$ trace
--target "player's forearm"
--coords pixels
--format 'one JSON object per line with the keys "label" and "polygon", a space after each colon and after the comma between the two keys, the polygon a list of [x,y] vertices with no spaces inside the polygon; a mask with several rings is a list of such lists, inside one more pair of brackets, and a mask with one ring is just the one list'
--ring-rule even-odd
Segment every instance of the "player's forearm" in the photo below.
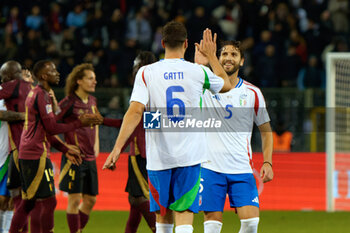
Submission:
{"label": "player's forearm", "polygon": [[48,140],[49,140],[51,145],[58,150],[64,153],[67,153],[68,152],[68,148],[66,146],[58,137],[59,136],[49,135],[48,136]]}
{"label": "player's forearm", "polygon": [[266,122],[258,127],[261,135],[262,145],[262,149],[264,160],[269,162],[272,164],[273,143],[273,139],[272,130],[269,122]]}
{"label": "player's forearm", "polygon": [[122,119],[117,119],[107,118],[103,118],[103,125],[111,127],[120,128],[122,123]]}
{"label": "player's forearm", "polygon": [[0,120],[3,121],[13,122],[14,121],[24,121],[25,119],[25,113],[21,112],[7,111],[0,111]]}
{"label": "player's forearm", "polygon": [[116,141],[116,142],[115,146],[113,150],[117,150],[117,151],[121,152],[123,147],[124,147],[130,137],[139,123],[142,117],[142,113],[140,112],[136,112],[128,110],[125,115],[123,119],[123,123],[122,123],[120,132]]}
{"label": "player's forearm", "polygon": [[221,91],[222,92],[226,92],[230,90],[231,88],[230,80],[229,79],[226,72],[225,71],[217,58],[216,55],[210,55],[212,56],[208,56],[209,64],[210,65],[213,72],[218,76],[224,79],[224,85]]}
{"label": "player's forearm", "polygon": [[95,142],[94,147],[95,157],[98,157],[100,151],[99,148],[100,147],[99,140],[99,128],[96,124],[95,128],[96,126],[95,137]]}
{"label": "player's forearm", "polygon": [[42,121],[46,130],[50,135],[54,135],[62,133],[65,133],[81,127],[82,125],[80,121],[78,120],[74,121],[70,123],[65,124],[61,123],[57,123],[55,118],[48,118]]}
{"label": "player's forearm", "polygon": [[264,161],[267,161],[271,163],[272,165],[272,161],[273,145],[273,139],[272,132],[261,132],[262,148],[263,155]]}

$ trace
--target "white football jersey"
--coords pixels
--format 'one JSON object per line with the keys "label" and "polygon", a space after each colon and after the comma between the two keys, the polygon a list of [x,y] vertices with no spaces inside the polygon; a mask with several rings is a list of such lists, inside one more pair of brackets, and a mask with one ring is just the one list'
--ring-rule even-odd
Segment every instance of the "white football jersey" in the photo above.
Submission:
{"label": "white football jersey", "polygon": [[[219,92],[222,88],[224,83],[223,79],[215,75],[211,70],[204,66],[188,62],[182,59],[164,59],[154,63],[140,68],[136,76],[133,90],[130,101],[136,101],[146,105],[146,111],[152,110],[153,111],[160,110],[162,115],[177,108],[183,110],[182,114],[186,114],[193,109],[200,109],[201,102],[204,89],[208,89],[214,93]],[[146,129],[146,144],[147,170],[163,170],[178,167],[191,166],[207,160],[206,153],[206,145],[205,134],[200,132],[186,132],[182,131],[172,132],[167,131],[163,128],[155,130],[153,129]]]}
{"label": "white football jersey", "polygon": [[220,130],[207,132],[208,150],[208,162],[202,164],[203,167],[214,171],[229,174],[252,173],[252,163],[251,136],[254,123],[259,126],[270,121],[266,106],[265,101],[260,89],[240,78],[238,84],[228,92],[214,95],[206,90],[203,100],[203,104],[209,114],[222,120],[224,126]]}
{"label": "white football jersey", "polygon": [[[9,152],[9,145],[8,130],[8,125],[6,121],[0,121],[0,167],[2,167],[6,160],[8,156]],[[1,100],[0,101],[0,110],[7,110],[3,99]],[[0,88],[2,89],[1,85]]]}

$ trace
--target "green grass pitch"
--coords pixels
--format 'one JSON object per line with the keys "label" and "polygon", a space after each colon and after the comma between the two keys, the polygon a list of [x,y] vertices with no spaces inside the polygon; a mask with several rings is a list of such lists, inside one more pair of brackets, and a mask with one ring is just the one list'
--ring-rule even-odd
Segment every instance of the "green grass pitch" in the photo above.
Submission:
{"label": "green grass pitch", "polygon": [[[331,213],[315,211],[306,212],[292,211],[261,211],[258,233],[343,233],[350,232],[350,212],[337,212]],[[128,216],[128,212],[122,211],[93,211],[90,217],[90,220],[83,232],[86,233],[98,233],[102,232],[119,233],[124,233],[125,226]],[[221,233],[238,233],[240,224],[235,212],[229,211],[224,213],[224,224]],[[64,211],[55,211],[55,233],[64,233],[69,232],[66,220],[66,216]],[[194,221],[194,233],[203,233],[203,214],[196,214]],[[138,231],[140,233],[151,233],[145,221],[142,218]]]}

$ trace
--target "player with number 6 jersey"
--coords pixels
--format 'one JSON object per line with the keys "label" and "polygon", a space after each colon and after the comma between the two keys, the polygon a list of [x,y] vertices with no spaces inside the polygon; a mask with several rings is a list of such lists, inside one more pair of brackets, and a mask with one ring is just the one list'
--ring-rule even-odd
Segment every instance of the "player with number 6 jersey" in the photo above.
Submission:
{"label": "player with number 6 jersey", "polygon": [[[128,111],[124,117],[123,123],[114,148],[105,163],[104,168],[113,169],[123,146],[140,121],[145,110],[155,110],[154,117],[158,117],[158,110],[167,108],[167,114],[171,121],[179,121],[181,118],[172,118],[173,107],[179,108],[181,115],[185,115],[188,108],[200,108],[201,97],[204,89],[208,89],[214,93],[221,91],[228,91],[231,85],[225,72],[218,61],[216,54],[216,35],[212,36],[210,29],[204,31],[202,43],[196,45],[207,57],[214,73],[205,67],[185,61],[183,57],[188,45],[186,28],[180,23],[172,21],[163,27],[162,44],[165,49],[165,59],[155,63],[140,68],[136,77]],[[173,232],[174,217],[176,226],[175,232],[179,233],[192,232],[193,213],[198,212],[198,195],[200,176],[200,163],[206,160],[205,134],[197,132],[179,132],[175,133],[165,132],[161,128],[156,131],[146,130],[146,146],[147,164],[150,192],[150,208],[152,212],[156,212],[157,219],[156,226],[156,232]]]}

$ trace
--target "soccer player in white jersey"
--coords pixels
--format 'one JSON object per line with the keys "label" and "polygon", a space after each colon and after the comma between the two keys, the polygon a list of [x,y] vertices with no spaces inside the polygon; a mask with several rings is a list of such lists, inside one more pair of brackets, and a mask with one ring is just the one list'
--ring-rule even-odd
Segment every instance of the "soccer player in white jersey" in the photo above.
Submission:
{"label": "soccer player in white jersey", "polygon": [[[219,52],[219,60],[233,84],[230,91],[222,94],[218,94],[214,95],[208,92],[204,93],[203,104],[207,109],[210,114],[214,114],[216,118],[222,119],[224,127],[218,131],[207,132],[208,150],[209,163],[202,163],[201,179],[200,202],[200,210],[204,212],[204,233],[220,233],[222,226],[222,216],[227,193],[230,201],[230,206],[236,208],[237,213],[241,223],[241,228],[239,233],[257,233],[259,218],[259,198],[255,180],[253,175],[252,164],[252,151],[250,142],[254,123],[258,126],[261,136],[264,161],[260,171],[260,175],[264,183],[273,179],[272,160],[273,141],[271,129],[264,99],[260,89],[239,77],[238,74],[240,66],[244,64],[244,55],[239,41],[224,41]],[[202,64],[207,63],[206,59],[202,56],[200,52],[196,51],[195,62]]]}
{"label": "soccer player in white jersey", "polygon": [[[181,23],[173,21],[168,23],[163,27],[162,38],[162,44],[165,49],[165,59],[160,61],[140,68],[136,76],[129,108],[124,117],[120,132],[113,150],[104,164],[104,169],[109,168],[113,169],[116,161],[119,157],[122,147],[140,121],[145,109],[157,110],[166,108],[171,112],[176,104],[181,114],[178,119],[190,108],[199,108],[203,91],[205,87],[214,93],[229,91],[231,84],[226,73],[220,64],[216,56],[216,35],[212,36],[211,30],[206,29],[203,34],[203,39],[197,47],[208,59],[214,73],[206,67],[188,62],[183,59],[188,44],[186,28]],[[196,132],[166,132],[161,128],[156,131],[146,130],[146,143],[147,167],[149,179],[150,194],[150,211],[156,212],[156,233],[172,233],[174,223],[176,233],[193,233],[193,214],[198,212],[199,204],[198,193],[200,181],[200,163],[206,160],[205,134]]]}

